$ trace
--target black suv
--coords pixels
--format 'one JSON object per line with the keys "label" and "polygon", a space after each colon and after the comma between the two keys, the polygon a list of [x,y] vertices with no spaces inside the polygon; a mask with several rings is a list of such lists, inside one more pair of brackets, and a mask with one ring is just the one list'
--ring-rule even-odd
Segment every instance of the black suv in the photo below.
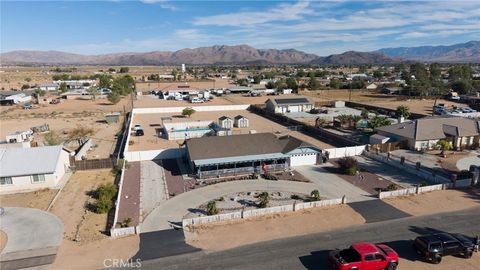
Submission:
{"label": "black suv", "polygon": [[474,248],[473,240],[460,234],[438,233],[434,234],[416,237],[413,245],[415,249],[420,255],[424,256],[426,260],[431,262],[437,264],[441,262],[443,256],[454,255],[461,255],[465,258],[469,258],[472,257]]}

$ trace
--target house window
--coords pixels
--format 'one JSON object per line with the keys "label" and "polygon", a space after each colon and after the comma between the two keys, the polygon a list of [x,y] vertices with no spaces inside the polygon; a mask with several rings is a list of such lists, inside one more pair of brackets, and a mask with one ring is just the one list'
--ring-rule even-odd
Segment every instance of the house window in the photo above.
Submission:
{"label": "house window", "polygon": [[10,177],[0,177],[0,185],[11,185],[12,183],[12,178]]}
{"label": "house window", "polygon": [[35,174],[37,175],[32,175],[32,182],[35,183],[45,182],[45,175],[41,174]]}

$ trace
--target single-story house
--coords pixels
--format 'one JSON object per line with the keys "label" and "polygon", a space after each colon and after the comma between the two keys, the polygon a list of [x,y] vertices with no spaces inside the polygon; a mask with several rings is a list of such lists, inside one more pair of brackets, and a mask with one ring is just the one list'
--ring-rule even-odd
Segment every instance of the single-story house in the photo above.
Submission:
{"label": "single-story house", "polygon": [[161,89],[159,89],[162,94],[159,96],[164,99],[170,99],[181,100],[186,99],[191,95],[195,95],[200,93],[201,89],[192,86],[184,83],[176,83],[178,84],[173,84],[166,86]]}
{"label": "single-story house", "polygon": [[225,116],[223,116],[219,118],[218,123],[220,127],[225,128],[229,128],[229,129],[233,128],[234,122],[234,120],[229,117]]}
{"label": "single-story house", "polygon": [[0,183],[1,189],[0,193],[10,193],[34,190],[46,188],[52,188],[56,186],[67,171],[70,164],[69,153],[61,146],[44,146],[46,147],[23,148],[4,148],[0,149]]}
{"label": "single-story house", "polygon": [[29,142],[33,140],[33,131],[30,129],[26,130],[28,131],[18,131],[12,134],[7,135],[6,137],[6,141],[9,143],[17,143],[24,142],[28,141]]}
{"label": "single-story house", "polygon": [[60,86],[63,82],[64,83],[66,84],[68,89],[78,89],[83,88],[87,86],[95,86],[96,84],[96,80],[58,80],[52,82]]}
{"label": "single-story house", "polygon": [[24,93],[18,93],[20,94],[16,94],[5,97],[5,100],[12,100],[14,104],[24,103],[29,102],[32,100],[32,96]]}
{"label": "single-story house", "polygon": [[214,136],[190,139],[186,141],[186,148],[187,158],[191,169],[199,179],[214,177],[230,176],[246,174],[289,170],[291,167],[316,164],[321,150],[305,142],[293,137],[278,137],[271,133],[257,133],[255,134],[247,134],[227,136],[222,137]]}
{"label": "single-story house", "polygon": [[454,148],[459,148],[470,147],[476,145],[478,146],[480,142],[480,121],[468,118],[461,117],[441,116],[435,116],[418,119],[414,121],[395,124],[381,127],[375,129],[377,134],[394,139],[396,141],[408,141],[408,147],[412,150],[419,150],[435,148],[438,141],[442,139],[449,140]]}
{"label": "single-story house", "polygon": [[42,84],[38,86],[38,89],[44,91],[57,91],[59,89],[59,85],[55,83],[44,83],[46,84]]}
{"label": "single-story house", "polygon": [[310,98],[304,97],[300,97],[298,98],[271,98],[267,100],[266,105],[267,110],[277,113],[296,112],[307,112],[314,108],[314,102],[309,99]]}
{"label": "single-story house", "polygon": [[241,115],[237,115],[234,119],[234,126],[238,128],[244,128],[249,126],[249,119]]}

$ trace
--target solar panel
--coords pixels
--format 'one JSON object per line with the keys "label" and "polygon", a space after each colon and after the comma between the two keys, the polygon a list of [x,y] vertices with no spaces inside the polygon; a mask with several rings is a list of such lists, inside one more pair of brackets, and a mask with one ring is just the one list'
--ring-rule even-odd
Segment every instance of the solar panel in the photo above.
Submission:
{"label": "solar panel", "polygon": [[288,98],[284,99],[275,99],[275,102],[278,104],[298,103],[309,103],[309,101],[305,98]]}

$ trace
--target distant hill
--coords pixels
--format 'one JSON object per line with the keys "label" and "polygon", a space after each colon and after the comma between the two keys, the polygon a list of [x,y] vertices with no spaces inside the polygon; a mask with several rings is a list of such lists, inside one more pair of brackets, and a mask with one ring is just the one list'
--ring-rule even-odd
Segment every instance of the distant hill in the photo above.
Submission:
{"label": "distant hill", "polygon": [[388,48],[384,48],[377,51],[384,54],[389,57],[398,57],[404,59],[431,62],[467,63],[480,63],[480,41],[469,41],[471,42],[457,44],[446,46],[430,46],[410,47]]}
{"label": "distant hill", "polygon": [[173,65],[185,64],[196,65],[229,64],[247,65],[252,64],[308,64],[331,65],[364,64],[383,64],[396,63],[404,61],[459,62],[473,62],[480,63],[480,41],[472,41],[467,43],[445,46],[434,46],[391,48],[387,48],[372,52],[365,52],[349,51],[341,54],[337,54],[324,57],[292,49],[257,49],[247,45],[238,45],[232,46],[220,45],[190,49],[182,49],[174,52],[164,51],[156,51],[141,53],[128,52],[123,53],[96,55],[85,55],[54,51],[14,51],[0,54],[0,60],[2,64],[36,64],[59,65]]}

